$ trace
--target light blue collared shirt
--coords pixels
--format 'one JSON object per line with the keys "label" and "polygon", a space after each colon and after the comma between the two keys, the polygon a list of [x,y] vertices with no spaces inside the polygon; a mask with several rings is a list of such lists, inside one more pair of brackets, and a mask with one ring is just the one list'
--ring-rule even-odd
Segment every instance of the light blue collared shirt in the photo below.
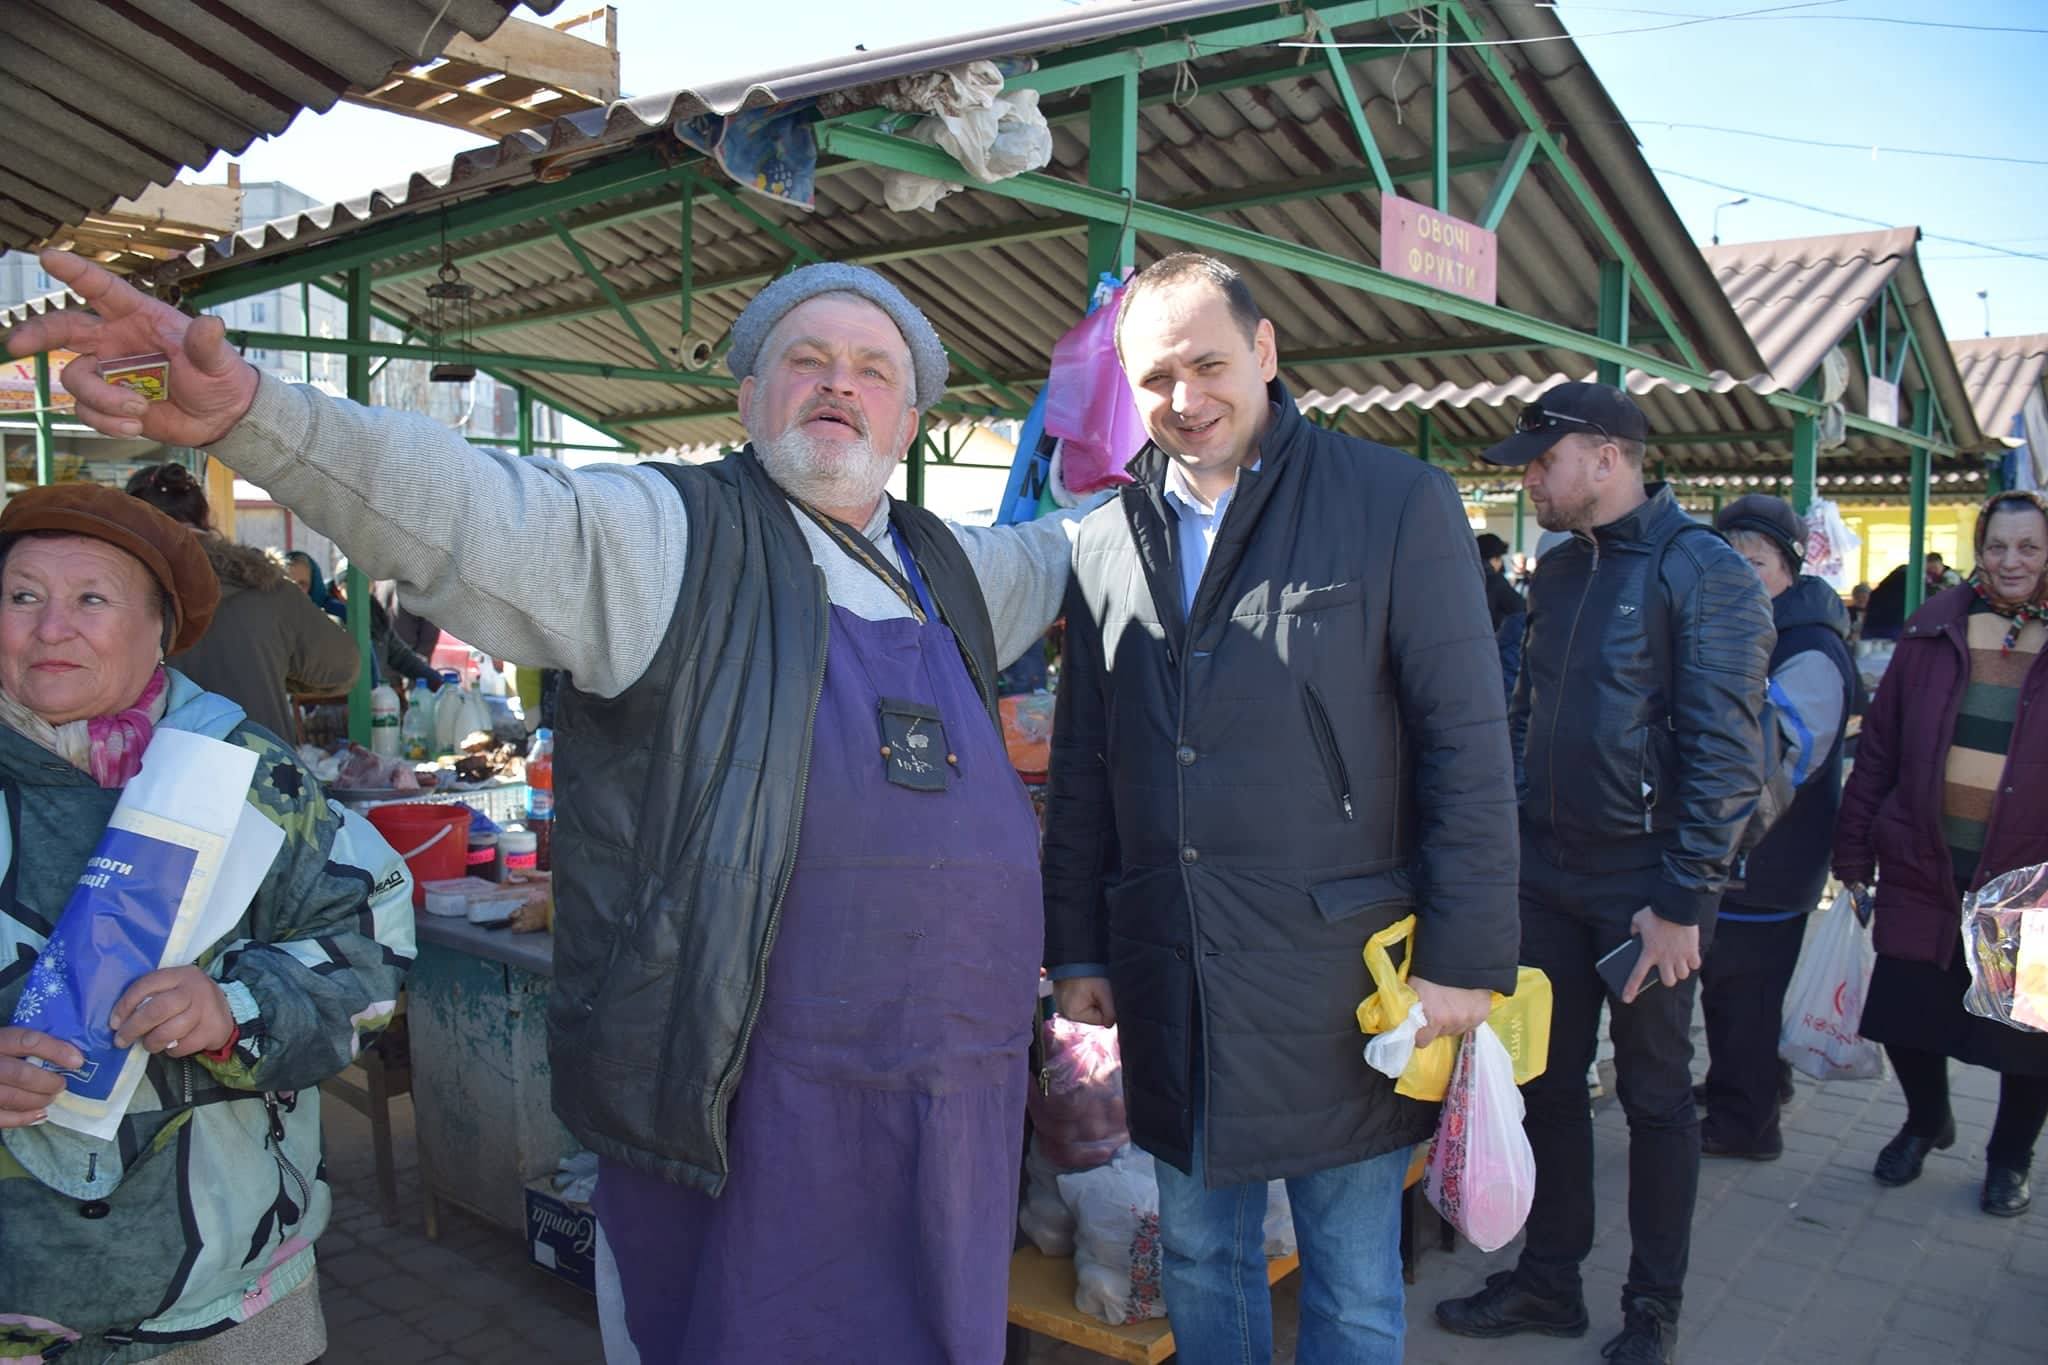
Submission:
{"label": "light blue collared shirt", "polygon": [[[1212,506],[1204,500],[1180,464],[1169,460],[1165,474],[1163,494],[1175,507],[1181,568],[1184,615],[1191,614],[1193,603],[1217,535],[1238,487],[1235,482],[1218,497]],[[1255,471],[1260,468],[1261,460],[1249,467]]]}

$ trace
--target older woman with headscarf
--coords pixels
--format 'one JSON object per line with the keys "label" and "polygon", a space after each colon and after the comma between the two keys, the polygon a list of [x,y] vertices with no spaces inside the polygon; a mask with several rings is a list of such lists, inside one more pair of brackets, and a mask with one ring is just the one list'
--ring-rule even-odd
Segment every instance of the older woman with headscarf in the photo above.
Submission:
{"label": "older woman with headscarf", "polygon": [[202,546],[188,530],[136,498],[91,485],[65,485],[18,494],[0,514],[0,799],[0,1021],[8,1018],[156,729],[188,730],[256,754],[247,801],[284,831],[284,842],[237,926],[188,965],[148,972],[131,983],[108,1017],[117,1044],[149,1053],[145,1074],[113,1139],[99,1140],[47,1121],[49,1107],[83,1058],[71,1044],[21,1026],[0,1027],[0,1355],[32,1362],[71,1352],[98,1365],[155,1359],[187,1365],[304,1365],[326,1348],[311,1249],[331,1214],[322,1168],[318,1091],[389,1019],[414,947],[407,871],[367,823],[331,804],[285,743],[161,662],[204,634],[219,592]]}
{"label": "older woman with headscarf", "polygon": [[2035,493],[2007,492],[1987,500],[1975,525],[1976,570],[1967,584],[1937,593],[1908,621],[1869,711],[1838,821],[1833,863],[1834,874],[1857,892],[1875,880],[1876,962],[1860,1030],[1884,1045],[1908,1104],[1905,1127],[1878,1155],[1873,1174],[1881,1184],[1896,1186],[1918,1179],[1928,1152],[1953,1146],[1957,1131],[1949,1103],[1948,1058],[2001,1072],[2000,1104],[1989,1137],[1980,1206],[1989,1214],[2015,1217],[2030,1206],[2029,1170],[2034,1146],[2048,1116],[2048,1038],[1969,1014],[1962,1003],[1968,980],[1960,934],[1962,896],[2002,873],[2048,860],[2048,501]]}

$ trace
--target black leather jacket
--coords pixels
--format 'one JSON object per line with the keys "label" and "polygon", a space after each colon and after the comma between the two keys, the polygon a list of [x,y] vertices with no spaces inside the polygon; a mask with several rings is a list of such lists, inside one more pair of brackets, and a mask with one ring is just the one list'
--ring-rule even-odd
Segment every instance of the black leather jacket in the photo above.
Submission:
{"label": "black leather jacket", "polygon": [[1628,515],[1551,551],[1532,580],[1523,666],[1510,716],[1525,850],[1562,868],[1594,874],[1660,868],[1652,908],[1670,922],[1693,925],[1712,910],[1726,885],[1738,839],[1752,812],[1762,783],[1761,713],[1775,634],[1769,602],[1753,572],[1725,541],[1688,517],[1665,484],[1655,484],[1648,501]]}

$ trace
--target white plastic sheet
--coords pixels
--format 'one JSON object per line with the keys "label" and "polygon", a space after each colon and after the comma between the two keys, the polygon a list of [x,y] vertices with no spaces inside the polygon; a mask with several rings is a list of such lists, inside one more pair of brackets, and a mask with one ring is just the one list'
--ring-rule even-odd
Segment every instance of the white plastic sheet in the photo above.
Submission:
{"label": "white plastic sheet", "polygon": [[283,841],[283,832],[245,800],[257,758],[253,751],[185,731],[158,729],[145,753],[141,770],[126,786],[95,850],[22,992],[13,1022],[71,1041],[88,1059],[49,1107],[50,1122],[103,1140],[114,1135],[142,1076],[148,1057],[139,1047],[116,1048],[108,1022],[113,1008],[132,982],[152,970],[189,963],[232,930],[253,897]]}

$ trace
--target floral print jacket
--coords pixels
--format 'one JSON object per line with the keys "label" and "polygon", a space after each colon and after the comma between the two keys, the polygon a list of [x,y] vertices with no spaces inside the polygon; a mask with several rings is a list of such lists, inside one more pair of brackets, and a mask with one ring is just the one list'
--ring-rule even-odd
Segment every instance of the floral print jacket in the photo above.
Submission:
{"label": "floral print jacket", "polygon": [[[239,707],[174,672],[163,724],[252,749],[259,758],[247,800],[284,830],[286,839],[241,923],[197,960],[225,989],[241,1038],[226,1061],[154,1058],[115,1138],[101,1142],[51,1124],[0,1132],[0,1363],[24,1365],[60,1356],[125,1365],[234,1327],[313,1276],[313,1245],[331,1214],[321,1152],[318,1085],[341,1070],[389,1020],[415,950],[410,877],[400,859],[365,820],[330,801],[285,742],[247,721]],[[8,1017],[119,796],[12,730],[0,731],[0,1022]]]}

